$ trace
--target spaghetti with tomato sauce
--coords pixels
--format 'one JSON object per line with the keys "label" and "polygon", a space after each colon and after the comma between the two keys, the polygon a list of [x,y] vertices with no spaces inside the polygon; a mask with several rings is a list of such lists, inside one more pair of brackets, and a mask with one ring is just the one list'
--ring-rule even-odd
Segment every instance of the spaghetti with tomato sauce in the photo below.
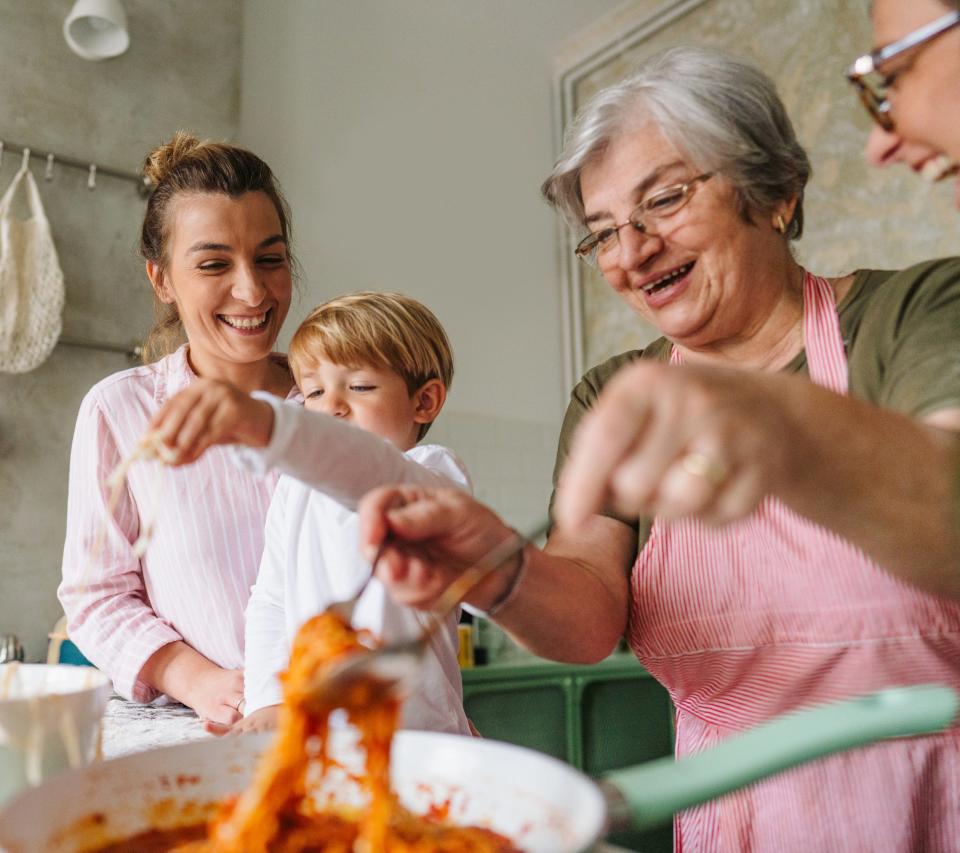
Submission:
{"label": "spaghetti with tomato sauce", "polygon": [[[444,822],[445,809],[436,809],[424,816],[414,814],[403,807],[389,785],[390,746],[399,721],[400,701],[373,680],[353,683],[343,696],[318,695],[315,687],[323,669],[349,653],[365,650],[356,633],[339,615],[328,611],[306,622],[295,637],[288,671],[282,675],[284,695],[276,737],[258,764],[253,780],[243,793],[222,803],[218,816],[208,823],[167,830],[151,830],[99,849],[99,853],[151,853],[158,850],[185,853],[371,853],[522,853],[505,837],[485,828],[456,826]],[[342,707],[358,730],[367,761],[358,782],[370,799],[366,808],[318,807],[309,794],[308,774],[317,767],[322,775],[336,764],[327,752],[331,712]]]}

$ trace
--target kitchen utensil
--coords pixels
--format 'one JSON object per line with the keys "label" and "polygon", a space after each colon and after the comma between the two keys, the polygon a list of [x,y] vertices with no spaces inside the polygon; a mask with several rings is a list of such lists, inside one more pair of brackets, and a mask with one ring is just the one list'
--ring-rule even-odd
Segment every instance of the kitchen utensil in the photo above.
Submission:
{"label": "kitchen utensil", "polygon": [[785,715],[735,736],[706,751],[679,761],[669,757],[610,772],[603,778],[612,823],[644,830],[669,821],[676,812],[709,800],[790,767],[823,756],[887,738],[927,733],[943,729],[956,719],[960,700],[951,688],[934,684],[911,687],[891,688],[856,699],[827,704]]}
{"label": "kitchen utensil", "polygon": [[[131,755],[58,776],[35,791],[25,792],[0,813],[0,849],[26,853],[79,853],[104,842],[148,829],[181,826],[212,816],[215,800],[237,793],[249,782],[256,760],[271,741],[271,732],[207,740]],[[447,804],[451,821],[484,825],[505,833],[531,853],[569,853],[587,848],[604,830],[604,803],[598,789],[587,777],[552,757],[494,741],[437,733],[400,731],[392,746],[391,780],[404,805],[418,812]],[[350,730],[333,731],[332,755],[345,765],[322,791],[349,806],[358,801],[358,789],[350,774],[358,774],[362,755]]]}
{"label": "kitchen utensil", "polygon": [[0,664],[11,662],[22,662],[24,659],[24,651],[16,635],[9,634],[0,637]]}
{"label": "kitchen utensil", "polygon": [[[531,541],[541,538],[549,529],[549,522],[545,521],[527,537],[517,532],[491,550],[479,561],[467,569],[443,591],[430,613],[430,622],[417,636],[368,651],[354,652],[319,673],[315,685],[316,698],[348,695],[351,685],[362,679],[377,681],[381,691],[401,690],[413,681],[421,664],[423,654],[431,637],[441,626],[445,617],[471,589]],[[348,608],[352,615],[353,599],[336,606]],[[374,562],[375,566],[385,548],[383,543]]]}
{"label": "kitchen utensil", "polygon": [[376,567],[389,541],[389,537],[382,541],[371,564],[371,571],[358,590],[352,597],[343,601],[331,605],[329,609],[342,617],[348,624],[352,624],[354,612],[359,601],[368,587],[375,574]]}
{"label": "kitchen utensil", "polygon": [[[191,823],[213,813],[214,808],[201,805],[238,791],[249,781],[255,761],[272,736],[268,733],[204,741],[142,753],[61,774],[37,788],[24,792],[0,811],[0,849],[68,853],[152,827],[166,828]],[[394,741],[390,776],[403,804],[417,811],[449,800],[451,821],[481,823],[509,836],[528,853],[574,853],[588,849],[604,830],[604,799],[598,786],[566,764],[531,750],[488,740],[436,733],[400,731]],[[673,810],[701,802],[801,762],[878,739],[938,730],[954,720],[959,703],[955,692],[943,686],[922,686],[887,690],[865,697],[798,712],[753,729],[697,756],[676,761],[665,759],[608,774],[606,788],[613,791],[615,818],[625,799],[642,827],[666,820]],[[357,771],[358,751],[349,731],[340,730],[334,741],[334,757],[345,764],[342,777],[331,779],[329,791],[341,802],[351,803],[349,773]]]}
{"label": "kitchen utensil", "polygon": [[36,785],[62,770],[87,764],[97,756],[100,742],[100,723],[110,691],[110,681],[104,674],[93,668],[63,665],[0,663],[0,803],[27,785]]}

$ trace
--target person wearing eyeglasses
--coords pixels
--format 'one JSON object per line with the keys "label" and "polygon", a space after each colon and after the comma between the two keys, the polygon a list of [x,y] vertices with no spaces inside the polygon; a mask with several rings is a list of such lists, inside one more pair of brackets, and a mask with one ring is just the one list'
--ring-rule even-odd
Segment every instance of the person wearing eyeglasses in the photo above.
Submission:
{"label": "person wearing eyeglasses", "polygon": [[[876,166],[903,163],[930,181],[937,181],[957,176],[960,160],[960,3],[943,0],[876,0],[871,7],[875,42],[881,46],[859,58],[847,70],[847,76],[856,87],[875,124],[866,146],[867,161]],[[960,185],[958,181],[955,200],[960,209]]]}
{"label": "person wearing eyeglasses", "polygon": [[[901,162],[931,183],[955,178],[955,205],[960,208],[960,42],[960,3],[955,0],[874,0],[871,7],[875,49],[857,58],[846,71],[874,123],[865,148],[866,159],[872,165],[883,168]],[[952,498],[953,505],[952,528],[960,531],[960,466],[956,466]],[[956,536],[944,531],[936,535],[936,540],[952,547]],[[945,561],[944,573],[952,573],[953,566]],[[948,473],[952,466],[945,464],[943,471]]]}
{"label": "person wearing eyeglasses", "polygon": [[[625,636],[640,661],[669,691],[677,710],[676,754],[687,756],[780,713],[893,684],[940,682],[960,687],[960,603],[921,590],[957,595],[960,584],[943,580],[944,561],[957,573],[958,551],[932,545],[950,489],[941,472],[953,442],[927,421],[960,422],[960,375],[948,368],[960,342],[960,268],[957,261],[927,263],[900,273],[864,271],[829,280],[799,266],[790,247],[803,231],[803,197],[810,167],[771,81],[753,66],[718,51],[678,47],[647,61],[632,77],[597,94],[578,116],[543,192],[581,235],[576,250],[637,313],[661,330],[661,339],[591,369],[574,389],[562,430],[555,476],[554,526],[543,549],[529,545],[464,597],[530,650],[545,657],[575,662],[598,662]],[[955,850],[960,833],[960,739],[952,734],[891,741],[811,764],[677,816],[675,848],[690,851]],[[455,577],[515,534],[493,511],[456,490],[395,486],[370,492],[360,506],[362,544],[370,558],[386,542],[377,574],[401,603],[427,608]]]}

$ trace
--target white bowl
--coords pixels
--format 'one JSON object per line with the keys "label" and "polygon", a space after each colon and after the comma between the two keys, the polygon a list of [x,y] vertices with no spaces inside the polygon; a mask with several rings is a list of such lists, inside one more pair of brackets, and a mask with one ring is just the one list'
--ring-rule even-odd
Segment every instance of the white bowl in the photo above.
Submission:
{"label": "white bowl", "polygon": [[111,689],[110,681],[103,673],[91,667],[61,665],[0,663],[0,803],[27,785],[38,785],[45,779],[65,769],[86,765],[97,756],[101,738],[101,722]]}
{"label": "white bowl", "polygon": [[[26,791],[0,809],[0,849],[22,853],[79,853],[150,828],[164,829],[194,823],[214,815],[216,800],[245,789],[259,756],[274,735],[263,733],[206,740],[132,754],[59,775],[38,788]],[[510,837],[525,853],[576,853],[587,849],[601,836],[605,823],[605,804],[597,786],[578,771],[549,756],[491,740],[439,733],[400,731],[392,742],[391,781],[403,804],[417,813],[443,803],[452,822],[485,826]],[[352,749],[349,732],[336,732],[332,752],[347,771],[313,794],[323,803],[329,793],[339,803],[357,803],[348,772],[361,766],[362,756]]]}

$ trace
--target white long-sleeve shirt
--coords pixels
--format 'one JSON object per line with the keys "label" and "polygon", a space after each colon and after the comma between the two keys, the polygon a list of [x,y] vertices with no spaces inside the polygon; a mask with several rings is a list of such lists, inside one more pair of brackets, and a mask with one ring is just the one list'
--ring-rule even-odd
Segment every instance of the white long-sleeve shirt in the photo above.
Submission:
{"label": "white long-sleeve shirt", "polygon": [[[275,408],[274,433],[267,449],[236,448],[236,457],[246,468],[260,474],[276,469],[283,472],[267,514],[263,559],[246,611],[245,709],[248,713],[283,700],[278,675],[287,668],[293,637],[304,622],[333,603],[353,597],[372,569],[360,553],[357,502],[370,488],[391,483],[456,485],[469,490],[471,484],[462,464],[450,450],[437,445],[417,446],[405,453],[378,436],[328,416],[257,393]],[[462,688],[457,656],[456,614],[449,615],[443,629],[435,633],[422,670],[420,682],[407,699],[402,712],[402,725],[407,728],[464,733],[470,732],[462,704]],[[354,611],[354,625],[374,632],[386,642],[412,637],[424,627],[425,615],[395,604],[376,578],[368,586]]]}

